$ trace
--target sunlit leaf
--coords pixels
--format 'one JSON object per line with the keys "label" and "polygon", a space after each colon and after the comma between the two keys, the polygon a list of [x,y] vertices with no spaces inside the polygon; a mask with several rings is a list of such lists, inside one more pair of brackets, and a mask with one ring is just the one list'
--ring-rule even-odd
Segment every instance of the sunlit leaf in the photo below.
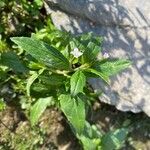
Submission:
{"label": "sunlit leaf", "polygon": [[96,74],[98,76],[107,83],[109,83],[109,77],[102,72],[98,71],[94,69],[91,68],[86,70],[88,72],[90,72]]}
{"label": "sunlit leaf", "polygon": [[56,69],[65,70],[69,69],[69,63],[67,59],[56,49],[54,47],[50,46],[47,44],[43,42],[32,38],[24,37],[14,37],[10,39],[19,46],[26,51],[36,59],[40,62],[53,69]]}
{"label": "sunlit leaf", "polygon": [[30,78],[28,79],[26,87],[27,92],[27,96],[30,96],[30,90],[31,86],[33,83],[38,77],[40,75],[43,73],[44,69],[40,69],[42,70],[39,70],[38,74],[37,72],[34,72]]}
{"label": "sunlit leaf", "polygon": [[61,95],[60,95],[59,99],[60,101],[61,109],[64,113],[67,118],[78,134],[81,134],[84,128],[85,122],[85,108],[84,103],[78,96],[75,100],[75,98],[71,98],[71,97],[72,96],[63,94]]}
{"label": "sunlit leaf", "polygon": [[115,60],[108,60],[97,62],[94,66],[95,69],[101,72],[107,76],[109,76],[114,75],[130,66],[131,65],[131,61],[124,59],[117,59]]}
{"label": "sunlit leaf", "polygon": [[84,88],[86,82],[86,78],[84,74],[83,75],[82,71],[76,71],[71,77],[70,86],[71,84],[71,91],[72,95],[76,95],[81,92],[83,92],[83,88]]}
{"label": "sunlit leaf", "polygon": [[46,98],[42,98],[38,99],[34,105],[32,107],[31,105],[30,113],[30,117],[31,125],[34,126],[38,121],[40,117],[47,107],[48,106],[51,104],[52,98],[53,97],[48,97]]}
{"label": "sunlit leaf", "polygon": [[4,99],[0,98],[0,111],[5,109],[6,105],[3,100]]}

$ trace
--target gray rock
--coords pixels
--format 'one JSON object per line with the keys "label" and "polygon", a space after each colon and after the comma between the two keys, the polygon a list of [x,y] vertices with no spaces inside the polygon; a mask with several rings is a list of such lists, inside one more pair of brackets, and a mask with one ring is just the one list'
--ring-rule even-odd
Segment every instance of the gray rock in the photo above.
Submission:
{"label": "gray rock", "polygon": [[[93,79],[90,81],[92,84],[95,90],[102,89],[104,93],[100,98],[101,101],[111,104],[116,106],[117,109],[124,111],[131,111],[136,113],[143,111],[150,117],[150,54],[150,29],[148,24],[149,20],[149,13],[145,13],[148,6],[150,9],[150,4],[148,0],[146,0],[141,2],[147,4],[144,8],[140,7],[140,3],[139,0],[136,0],[138,5],[145,15],[145,22],[136,25],[135,27],[133,22],[138,21],[134,18],[137,14],[133,15],[134,17],[132,18],[129,13],[130,22],[123,22],[117,21],[119,17],[117,14],[112,20],[106,19],[103,15],[97,14],[97,18],[99,15],[99,19],[94,21],[90,17],[90,21],[84,11],[80,14],[75,11],[79,10],[78,5],[80,9],[86,7],[88,3],[81,3],[84,1],[79,1],[79,4],[73,0],[71,1],[55,0],[52,9],[46,4],[47,11],[52,14],[51,15],[53,21],[56,27],[60,29],[64,29],[73,33],[80,33],[84,32],[91,31],[96,34],[104,37],[103,51],[108,52],[111,57],[128,58],[132,60],[133,64],[130,68],[116,76],[112,78],[110,86],[105,86],[103,82],[99,80]],[[62,13],[62,9],[69,12],[68,6],[70,6],[70,10],[70,14]],[[97,5],[103,1],[93,0]],[[124,4],[124,9],[130,5]],[[90,14],[95,13],[99,10],[96,10]],[[101,20],[106,20],[106,24]],[[133,6],[133,11],[135,10],[135,6]],[[123,1],[119,0],[118,1],[123,3]],[[132,0],[133,5],[135,0]],[[132,4],[129,9],[132,9]],[[69,15],[74,13],[75,15]],[[56,8],[56,3],[57,5],[57,11]],[[143,17],[142,15],[138,17]],[[76,10],[72,10],[76,8]],[[107,0],[104,1],[108,2]]]}
{"label": "gray rock", "polygon": [[58,7],[63,10],[71,14],[79,16],[83,18],[86,18],[94,22],[98,23],[102,25],[108,25],[112,26],[114,25],[138,27],[145,27],[149,26],[150,28],[150,11],[149,13],[150,5],[150,1],[148,0],[100,0],[45,0],[48,2],[52,5]]}

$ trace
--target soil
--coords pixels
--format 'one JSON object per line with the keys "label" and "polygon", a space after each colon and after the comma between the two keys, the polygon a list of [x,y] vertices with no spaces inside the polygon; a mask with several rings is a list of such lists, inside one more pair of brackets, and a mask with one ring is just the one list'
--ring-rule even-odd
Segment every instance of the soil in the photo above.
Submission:
{"label": "soil", "polygon": [[[23,150],[19,146],[20,143],[26,144],[30,147],[23,149],[57,150],[78,150],[82,149],[80,144],[76,138],[71,131],[69,126],[66,121],[62,113],[55,108],[50,108],[46,110],[40,119],[38,125],[33,129],[24,113],[16,110],[16,109],[11,107],[7,107],[4,111],[0,112],[0,149],[7,150],[11,149],[18,150]],[[117,110],[113,107],[105,104],[101,104],[96,102],[87,118],[91,123],[95,123],[97,126],[99,128],[106,132],[112,129],[118,128],[124,126],[122,125],[131,124],[131,131],[128,139],[125,145],[124,150],[141,150],[150,150],[150,129],[149,125],[150,123],[150,119],[146,115],[142,113],[138,114],[127,113],[121,112]],[[21,142],[24,138],[25,142]]]}
{"label": "soil", "polygon": [[[38,124],[37,129],[43,129],[42,134],[44,142],[41,144],[37,143],[39,144],[39,149],[46,150],[72,150],[76,150],[76,149],[80,150],[81,148],[80,143],[79,145],[78,141],[73,134],[70,129],[62,114],[58,110],[54,108],[51,108],[46,110],[40,119]],[[0,112],[0,145],[2,148],[0,147],[0,149],[10,150],[9,149],[19,150],[14,148],[17,147],[11,143],[15,142],[16,141],[11,142],[13,136],[18,136],[19,134],[20,138],[25,138],[24,134],[29,137],[33,138],[30,132],[31,132],[32,128],[30,125],[29,121],[27,119],[24,114],[23,114],[18,111],[18,112],[14,109],[10,107],[8,107],[2,112]],[[34,134],[41,134],[38,132],[36,130]],[[37,135],[37,139],[39,138]],[[29,140],[31,139],[27,139],[25,140]],[[10,145],[12,146],[7,146]]]}

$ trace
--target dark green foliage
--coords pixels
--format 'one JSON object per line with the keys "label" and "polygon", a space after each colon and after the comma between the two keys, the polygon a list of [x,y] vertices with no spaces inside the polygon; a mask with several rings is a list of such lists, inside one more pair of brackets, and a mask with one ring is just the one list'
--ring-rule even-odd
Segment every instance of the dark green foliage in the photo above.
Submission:
{"label": "dark green foliage", "polygon": [[129,60],[121,59],[120,60],[116,59],[111,59],[109,60],[104,60],[96,62],[93,66],[94,69],[98,70],[98,71],[103,73],[104,74],[109,77],[113,75],[115,75],[119,72],[127,68],[131,63]]}
{"label": "dark green foliage", "polygon": [[[5,109],[5,97],[1,98],[3,95],[1,91],[4,91],[6,85],[8,87],[5,91],[6,99],[14,99],[17,106],[26,113],[26,115],[30,121],[33,128],[35,128],[40,117],[46,109],[46,108],[54,106],[63,112],[73,132],[82,144],[84,149],[94,150],[107,149],[113,149],[121,147],[126,136],[126,130],[120,129],[105,134],[94,125],[89,124],[87,116],[89,109],[100,94],[94,92],[87,83],[87,80],[92,77],[100,78],[109,84],[109,77],[121,71],[129,66],[130,62],[126,60],[98,58],[98,54],[102,51],[102,38],[94,35],[91,33],[83,34],[74,36],[64,31],[59,31],[51,24],[50,20],[47,21],[47,25],[43,29],[39,29],[43,26],[44,19],[43,12],[41,10],[43,6],[43,1],[39,0],[27,1],[28,0],[14,1],[2,0],[0,3],[0,11],[1,15],[0,30],[1,37],[0,44],[0,91],[0,110]],[[30,37],[15,37],[11,38],[12,42],[11,43],[9,37],[12,36],[32,36]],[[23,148],[30,149],[30,148],[23,143]],[[13,42],[17,45],[11,46]],[[12,95],[8,97],[8,96],[12,91]],[[34,30],[36,33],[31,34]],[[18,148],[22,147],[21,143]],[[115,137],[115,141],[111,139]],[[78,51],[74,52],[76,48]],[[6,43],[8,41],[8,46]]]}
{"label": "dark green foliage", "polygon": [[26,73],[28,70],[19,59],[19,57],[15,54],[17,53],[11,52],[4,52],[6,53],[2,53],[1,56],[0,60],[0,64],[6,66],[10,68],[15,72],[24,73]]}
{"label": "dark green foliage", "polygon": [[109,150],[120,149],[122,145],[125,140],[128,133],[128,130],[124,128],[120,129],[118,129],[114,131],[112,131],[104,135],[102,139],[102,144],[103,150]]}
{"label": "dark green foliage", "polygon": [[[91,126],[86,120],[86,113],[88,110],[86,105],[90,103],[91,96],[89,93],[86,95],[87,91],[89,91],[85,80],[94,75],[109,83],[109,77],[117,73],[126,68],[130,65],[130,61],[121,59],[107,59],[103,58],[99,59],[97,56],[100,51],[101,38],[97,37],[93,37],[92,34],[81,35],[74,37],[68,34],[64,35],[70,40],[66,42],[64,39],[59,38],[62,33],[59,30],[58,33],[52,33],[53,37],[48,37],[48,43],[52,43],[53,47],[44,42],[38,41],[35,34],[32,38],[24,37],[17,37],[11,38],[12,41],[28,53],[38,61],[39,69],[33,72],[31,77],[28,80],[26,90],[27,88],[27,94],[30,98],[31,95],[30,90],[33,89],[33,91],[45,93],[44,91],[49,91],[52,98],[56,101],[56,105],[60,108],[65,115],[72,129],[75,134],[81,141],[83,145],[84,149],[94,149],[92,150],[101,149],[113,149],[121,147],[125,139],[127,131],[123,129],[119,129],[115,132],[111,132],[105,135],[101,134],[95,126]],[[40,97],[32,107],[31,105],[30,116],[31,124],[34,125],[36,124],[39,118],[42,113],[50,103],[48,95],[44,99]],[[36,66],[36,60],[33,65]],[[44,40],[46,35],[43,36]]]}
{"label": "dark green foliage", "polygon": [[65,69],[69,69],[69,63],[67,59],[56,49],[55,48],[50,46],[47,44],[42,42],[35,39],[30,38],[26,37],[15,37],[10,39],[17,44],[20,47],[25,50],[30,54],[36,59],[43,64],[49,67],[51,68],[49,69],[61,69],[59,70]]}
{"label": "dark green foliage", "polygon": [[72,75],[70,84],[71,88],[69,89],[72,91],[70,91],[73,96],[77,95],[78,93],[83,92],[83,89],[86,83],[86,78],[84,74],[83,75],[82,71],[77,71]]}
{"label": "dark green foliage", "polygon": [[62,94],[64,95],[60,95],[59,97],[61,108],[64,113],[66,116],[68,120],[74,128],[77,134],[82,134],[84,128],[85,122],[85,105],[83,101],[78,97],[74,98],[70,97],[72,96],[68,94],[69,95]]}
{"label": "dark green foliage", "polygon": [[8,39],[10,35],[22,35],[22,34],[26,35],[30,35],[31,30],[32,31],[35,31],[36,28],[41,28],[42,25],[43,27],[43,23],[44,15],[43,17],[40,13],[40,11],[43,6],[43,1],[41,0],[35,0],[31,1],[27,0],[1,0],[0,3],[0,25],[0,35],[1,33],[4,39],[4,36],[7,40]]}

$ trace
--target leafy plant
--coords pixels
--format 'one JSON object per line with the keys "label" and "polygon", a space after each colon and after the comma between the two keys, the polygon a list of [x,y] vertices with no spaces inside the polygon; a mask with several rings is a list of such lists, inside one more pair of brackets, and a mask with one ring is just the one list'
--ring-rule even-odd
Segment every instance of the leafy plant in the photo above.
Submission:
{"label": "leafy plant", "polygon": [[0,98],[0,111],[5,109],[6,105],[3,100],[4,99]]}
{"label": "leafy plant", "polygon": [[[98,37],[95,37],[90,33],[84,35],[80,35],[75,37],[67,33],[65,36],[67,40],[65,40],[57,36],[62,34],[61,32],[58,32],[58,35],[53,34],[54,39],[47,42],[51,44],[51,45],[41,41],[35,35],[30,38],[28,37],[15,37],[11,38],[11,40],[30,55],[30,59],[29,65],[30,69],[33,74],[28,81],[27,86],[27,92],[30,99],[34,99],[40,93],[44,95],[38,99],[34,102],[30,109],[30,120],[32,125],[36,124],[40,116],[44,111],[46,107],[51,105],[51,100],[55,101],[55,105],[62,110],[68,121],[74,133],[83,145],[84,149],[107,149],[113,149],[120,148],[126,136],[126,129],[119,129],[110,133],[104,135],[99,132],[95,126],[91,126],[87,121],[86,116],[91,103],[91,97],[89,93],[93,93],[89,88],[87,80],[92,77],[101,78],[104,82],[109,83],[109,77],[121,71],[126,68],[130,65],[130,60],[117,59],[103,58],[99,59],[98,54],[101,49],[102,38]],[[110,143],[111,147],[107,148]],[[55,40],[55,36],[57,37]],[[60,42],[60,44],[56,43]]]}
{"label": "leafy plant", "polygon": [[1,0],[0,3],[0,15],[1,13],[0,20],[1,20],[0,25],[0,33],[3,37],[7,38],[11,35],[13,34],[19,35],[23,33],[26,34],[31,33],[28,31],[33,31],[37,28],[39,28],[44,24],[42,23],[43,17],[41,13],[40,15],[40,11],[43,5],[43,1],[41,0],[32,0],[34,1],[22,0],[17,1],[15,0]]}

